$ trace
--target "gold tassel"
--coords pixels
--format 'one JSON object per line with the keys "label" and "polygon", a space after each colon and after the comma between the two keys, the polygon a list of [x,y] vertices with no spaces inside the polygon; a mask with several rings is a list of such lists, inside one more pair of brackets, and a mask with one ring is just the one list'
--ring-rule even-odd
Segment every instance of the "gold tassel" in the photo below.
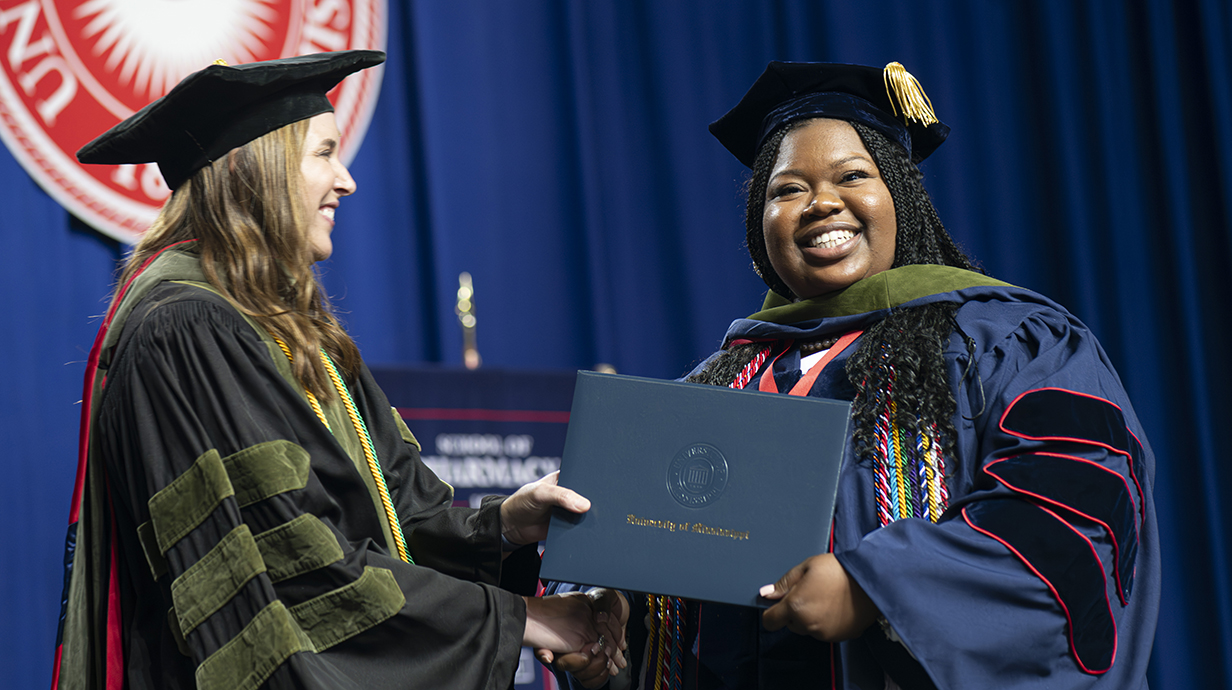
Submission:
{"label": "gold tassel", "polygon": [[899,62],[891,62],[884,67],[883,76],[888,97],[894,110],[893,114],[898,115],[900,111],[905,118],[927,125],[939,122],[935,114],[931,103],[918,81]]}
{"label": "gold tassel", "polygon": [[220,58],[221,59],[216,59],[213,64],[218,65],[225,66],[229,66],[227,62],[224,60]]}

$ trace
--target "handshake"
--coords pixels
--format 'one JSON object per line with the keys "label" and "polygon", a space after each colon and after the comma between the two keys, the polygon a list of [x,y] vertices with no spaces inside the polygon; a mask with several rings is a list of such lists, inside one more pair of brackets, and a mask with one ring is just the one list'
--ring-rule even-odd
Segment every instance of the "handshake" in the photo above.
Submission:
{"label": "handshake", "polygon": [[[523,635],[523,645],[532,647],[540,661],[571,673],[587,687],[597,687],[628,664],[623,653],[626,648],[625,627],[630,608],[623,595],[611,589],[595,589],[588,592],[574,592],[543,597],[526,597],[526,623]],[[522,487],[501,505],[501,524],[503,537],[513,544],[529,544],[545,539],[551,509],[557,506],[576,513],[585,512],[591,506],[588,500],[572,491],[557,485],[558,471]]]}
{"label": "handshake", "polygon": [[628,664],[623,652],[627,647],[624,629],[631,609],[622,594],[614,590],[597,588],[586,592],[573,592],[539,598],[527,598],[527,618],[522,644],[533,647],[539,661],[570,673],[587,688],[602,686],[609,676],[615,675]]}

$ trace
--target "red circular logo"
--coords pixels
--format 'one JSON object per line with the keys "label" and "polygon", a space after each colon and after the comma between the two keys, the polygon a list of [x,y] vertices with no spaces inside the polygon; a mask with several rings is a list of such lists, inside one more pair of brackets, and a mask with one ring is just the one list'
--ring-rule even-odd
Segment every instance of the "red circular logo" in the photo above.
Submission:
{"label": "red circular logo", "polygon": [[[81,166],[74,153],[87,142],[169,90],[184,77],[220,59],[234,65],[302,54],[351,49],[386,49],[386,0],[0,0],[0,137],[23,166],[63,207],[105,233],[124,242],[135,242],[153,220],[169,192],[155,164]],[[349,163],[366,130],[380,86],[380,67],[351,75],[331,93],[344,143],[343,158]]]}

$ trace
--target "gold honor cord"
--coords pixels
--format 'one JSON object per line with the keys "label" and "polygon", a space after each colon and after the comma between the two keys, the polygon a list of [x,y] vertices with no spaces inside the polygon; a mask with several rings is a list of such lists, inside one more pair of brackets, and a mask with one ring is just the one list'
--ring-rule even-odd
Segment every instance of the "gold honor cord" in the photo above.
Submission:
{"label": "gold honor cord", "polygon": [[[408,551],[403,533],[392,504],[384,477],[379,465],[372,442],[365,425],[357,410],[349,392],[328,355],[322,349],[320,356],[329,376],[343,403],[361,444],[369,469],[377,488],[395,543],[399,558],[405,562],[413,563]],[[325,426],[332,431],[314,394],[305,388],[305,393],[312,409]],[[274,338],[289,360],[293,360],[289,347],[280,338]]]}
{"label": "gold honor cord", "polygon": [[924,125],[930,125],[938,122],[931,103],[918,81],[899,62],[891,62],[884,67],[883,78],[894,115],[901,113],[905,118],[919,122]]}

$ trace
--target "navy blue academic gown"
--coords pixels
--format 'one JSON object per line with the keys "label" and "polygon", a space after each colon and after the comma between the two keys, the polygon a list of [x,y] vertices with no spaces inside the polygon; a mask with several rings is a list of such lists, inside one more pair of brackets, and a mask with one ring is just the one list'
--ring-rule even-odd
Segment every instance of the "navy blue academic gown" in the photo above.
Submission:
{"label": "navy blue academic gown", "polygon": [[[856,461],[849,441],[841,474],[835,520],[834,551],[841,564],[869,595],[885,618],[885,626],[874,624],[861,639],[831,645],[783,631],[765,632],[756,610],[692,601],[685,668],[685,687],[792,687],[885,688],[888,673],[901,688],[1144,688],[1156,621],[1160,586],[1158,539],[1152,497],[1154,458],[1117,374],[1091,331],[1061,306],[1028,290],[961,277],[956,283],[977,285],[899,301],[893,297],[904,272],[898,268],[865,281],[881,281],[872,309],[787,323],[773,309],[733,322],[724,340],[792,339],[801,343],[868,327],[886,315],[886,309],[942,302],[958,303],[957,327],[976,342],[973,364],[959,332],[952,335],[943,356],[956,399],[957,457],[948,459],[949,508],[937,524],[911,517],[879,527],[870,466]],[[854,394],[843,367],[858,342],[836,358],[818,378],[809,395],[850,401]],[[800,377],[799,353],[792,349],[773,365],[779,390],[788,390]],[[640,659],[641,617],[636,609],[629,623],[632,653]]]}

